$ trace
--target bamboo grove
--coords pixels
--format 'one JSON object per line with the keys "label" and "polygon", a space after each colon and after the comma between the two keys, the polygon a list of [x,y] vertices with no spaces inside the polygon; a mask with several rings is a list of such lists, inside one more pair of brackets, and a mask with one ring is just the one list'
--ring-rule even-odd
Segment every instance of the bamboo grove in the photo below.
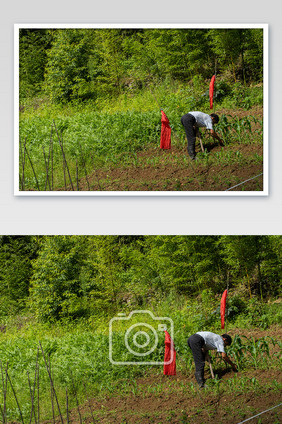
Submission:
{"label": "bamboo grove", "polygon": [[281,273],[281,236],[92,236],[59,236],[1,236],[0,249],[0,280],[1,298],[0,313],[2,318],[25,311],[33,314],[39,321],[56,321],[62,319],[72,320],[92,316],[112,315],[119,311],[143,306],[164,299],[173,293],[177,296],[194,299],[204,292],[209,292],[208,297],[219,295],[226,287],[248,301],[254,297],[262,301],[279,296]]}
{"label": "bamboo grove", "polygon": [[258,28],[211,29],[135,28],[116,28],[92,29],[66,28],[34,29],[22,28],[20,32],[19,44],[20,48],[20,100],[37,96],[47,96],[52,102],[63,103],[75,100],[93,100],[98,102],[102,98],[107,98],[126,93],[132,94],[146,86],[166,81],[186,82],[194,78],[210,78],[215,71],[226,78],[232,84],[237,82],[250,83],[261,83],[263,76],[263,30]]}

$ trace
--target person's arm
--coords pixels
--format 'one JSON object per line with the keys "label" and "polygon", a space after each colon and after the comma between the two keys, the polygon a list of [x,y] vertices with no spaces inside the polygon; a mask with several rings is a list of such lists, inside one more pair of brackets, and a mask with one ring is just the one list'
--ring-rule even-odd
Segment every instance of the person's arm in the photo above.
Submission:
{"label": "person's arm", "polygon": [[219,137],[217,133],[212,129],[210,129],[211,134],[213,138],[215,138],[222,144],[224,144],[223,140]]}
{"label": "person's arm", "polygon": [[237,365],[231,361],[231,360],[225,352],[221,352],[222,358],[223,360],[231,365],[233,371],[237,371]]}

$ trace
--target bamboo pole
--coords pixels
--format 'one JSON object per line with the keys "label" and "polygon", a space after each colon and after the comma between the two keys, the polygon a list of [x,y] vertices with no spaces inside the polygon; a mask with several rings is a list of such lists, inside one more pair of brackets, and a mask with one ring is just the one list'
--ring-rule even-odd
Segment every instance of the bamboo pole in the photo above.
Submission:
{"label": "bamboo pole", "polygon": [[91,157],[93,164],[93,166],[97,181],[98,186],[100,191],[102,191],[102,190],[99,179],[95,165],[94,159],[92,155]]}
{"label": "bamboo pole", "polygon": [[27,147],[25,147],[25,150],[28,158],[31,165],[32,169],[36,182],[38,190],[39,192],[40,190],[40,189],[37,177],[34,169],[33,164],[29,155],[28,150],[27,152]]}
{"label": "bamboo pole", "polygon": [[68,399],[68,395],[67,386],[66,389],[66,408],[67,420],[67,424],[69,424],[69,408]]}
{"label": "bamboo pole", "polygon": [[35,385],[36,381],[36,376],[35,374],[34,386],[34,390],[32,391],[31,383],[30,380],[29,373],[27,370],[28,381],[30,394],[31,400],[31,410],[29,424],[33,423],[32,422],[32,415],[34,415],[35,423],[37,422],[35,413],[34,404]]}
{"label": "bamboo pole", "polygon": [[[21,138],[19,138],[19,158],[23,165],[23,155],[21,142]],[[23,191],[23,183],[22,176],[20,174],[20,165],[19,168],[19,185]]]}
{"label": "bamboo pole", "polygon": [[8,364],[6,365],[5,376],[5,381],[4,379],[4,375],[2,361],[1,364],[1,374],[2,378],[3,394],[3,414],[2,412],[3,418],[3,424],[5,424],[7,420],[6,419],[6,404],[7,386],[7,370]]}
{"label": "bamboo pole", "polygon": [[64,424],[63,418],[61,413],[59,404],[57,396],[53,382],[51,374],[46,360],[42,346],[40,342],[39,343],[42,353],[43,357],[47,371],[49,377],[52,390],[54,394],[55,399],[57,404],[58,409],[62,424]]}
{"label": "bamboo pole", "polygon": [[62,140],[61,140],[59,135],[58,132],[56,125],[55,126],[55,121],[53,120],[54,125],[57,135],[60,147],[62,152],[63,160],[65,164],[68,174],[71,186],[73,191],[74,191],[74,189],[70,173],[68,165],[66,159],[64,151],[63,146]]}
{"label": "bamboo pole", "polygon": [[49,191],[50,189],[49,172],[49,164],[47,164],[46,160],[45,149],[44,151],[44,146],[42,146],[44,159],[45,166],[46,172],[46,177],[44,190],[46,191],[47,186],[47,182],[48,180]]}
{"label": "bamboo pole", "polygon": [[88,397],[86,387],[84,382],[83,381],[84,391],[85,392],[87,396],[87,400],[90,411],[92,418],[93,424],[95,424],[95,421],[92,408]]}
{"label": "bamboo pole", "polygon": [[79,146],[82,159],[82,163],[84,168],[86,181],[87,181],[88,189],[90,192],[90,185],[88,179],[87,173],[86,164],[82,150],[81,145],[78,141]]}
{"label": "bamboo pole", "polygon": [[2,408],[0,404],[0,410],[3,420],[3,424],[5,424],[6,420],[5,422],[5,416]]}
{"label": "bamboo pole", "polygon": [[71,374],[71,378],[74,392],[77,406],[80,422],[80,424],[82,424],[82,419],[79,407],[79,404],[77,396],[77,392],[76,388],[74,384],[72,373]]}
{"label": "bamboo pole", "polygon": [[22,189],[24,192],[25,188],[25,177],[24,179],[25,165],[26,149],[26,137],[25,140],[23,148],[24,152],[23,151],[22,167]]}
{"label": "bamboo pole", "polygon": [[[39,361],[37,361],[37,410],[38,424],[40,424],[40,389],[39,391],[40,383],[40,378],[39,365]],[[39,347],[38,349],[38,355],[39,353]]]}
{"label": "bamboo pole", "polygon": [[77,158],[76,161],[76,179],[77,187],[77,191],[79,191],[79,184],[78,171],[78,167]]}
{"label": "bamboo pole", "polygon": [[6,372],[8,380],[12,389],[16,402],[20,415],[22,423],[23,424],[24,424],[24,421],[22,413],[20,407],[16,394],[16,393],[13,386],[12,382],[8,373],[8,371]]}
{"label": "bamboo pole", "polygon": [[[66,179],[66,165],[64,159],[63,161],[63,170],[64,180],[64,184],[65,192],[67,188]],[[61,139],[62,150],[63,152],[63,139]],[[62,136],[62,131],[61,133],[61,138]]]}
{"label": "bamboo pole", "polygon": [[54,181],[53,168],[54,164],[53,151],[53,142],[52,133],[53,125],[51,125],[51,130],[50,141],[50,145],[51,153],[50,151],[51,157],[51,189],[53,192],[54,185]]}
{"label": "bamboo pole", "polygon": [[[53,389],[51,384],[50,389],[51,404],[52,412],[53,424],[55,424],[55,419],[54,402],[54,394]],[[52,371],[51,366],[50,355],[48,355],[48,359],[49,365],[50,374],[52,377]]]}

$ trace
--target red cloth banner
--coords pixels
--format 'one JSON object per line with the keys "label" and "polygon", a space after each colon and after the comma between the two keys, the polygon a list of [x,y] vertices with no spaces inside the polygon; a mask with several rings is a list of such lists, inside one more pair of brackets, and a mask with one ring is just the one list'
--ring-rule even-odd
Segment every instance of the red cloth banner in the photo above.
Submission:
{"label": "red cloth banner", "polygon": [[225,321],[224,323],[225,318],[226,302],[227,295],[227,291],[226,289],[223,293],[221,300],[220,310],[221,320],[221,329],[224,329]]}
{"label": "red cloth banner", "polygon": [[213,75],[210,82],[209,91],[210,107],[211,110],[213,107],[213,101],[214,89],[215,79],[215,75]]}
{"label": "red cloth banner", "polygon": [[165,113],[161,110],[162,117],[161,118],[161,131],[160,148],[163,149],[171,149],[171,130],[170,123]]}
{"label": "red cloth banner", "polygon": [[173,342],[168,332],[165,329],[165,345],[164,366],[164,375],[176,375],[176,351],[175,351]]}

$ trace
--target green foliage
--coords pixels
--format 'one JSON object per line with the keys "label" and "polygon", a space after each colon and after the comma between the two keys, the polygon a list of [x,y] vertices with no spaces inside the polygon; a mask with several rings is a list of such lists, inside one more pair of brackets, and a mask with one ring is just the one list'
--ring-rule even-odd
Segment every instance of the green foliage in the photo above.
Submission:
{"label": "green foliage", "polygon": [[81,305],[77,306],[77,303],[80,299],[82,295],[81,288],[79,284],[79,272],[81,267],[82,257],[82,251],[75,242],[75,237],[54,236],[54,237],[45,239],[44,247],[40,251],[38,259],[34,264],[34,269],[32,277],[30,295],[30,304],[36,316],[44,320],[49,319],[58,319],[65,316],[72,315],[76,315],[81,307]]}
{"label": "green foliage", "polygon": [[[263,40],[262,29],[166,29],[158,28],[128,29],[124,28],[79,29],[75,28],[61,29],[22,29],[20,35],[20,75],[22,91],[27,95],[33,95],[39,90],[45,91],[53,102],[68,102],[74,99],[85,99],[111,98],[122,93],[134,94],[141,88],[150,83],[156,84],[166,81],[186,82],[190,80],[210,78],[216,65],[218,74],[227,75],[231,72],[234,80],[262,82]],[[219,86],[219,95],[224,91]],[[36,83],[33,90],[32,83]]]}
{"label": "green foliage", "polygon": [[[46,164],[49,164],[49,179],[54,176],[53,186],[64,184],[63,173],[63,158],[59,139],[63,141],[64,151],[73,180],[76,160],[82,170],[86,161],[86,169],[92,169],[109,163],[113,164],[123,162],[125,157],[130,157],[133,153],[137,152],[154,143],[159,137],[161,127],[159,113],[155,112],[144,112],[130,111],[132,112],[101,113],[97,112],[79,113],[74,116],[58,117],[54,124],[52,119],[39,117],[20,121],[20,127],[22,151],[24,143],[35,169],[40,190],[50,189],[51,183],[47,186],[46,175]],[[20,174],[24,162],[25,164],[25,189],[36,186],[33,171],[27,157],[21,151],[20,156]],[[53,166],[53,175],[51,171],[51,162]]]}
{"label": "green foliage", "polygon": [[50,95],[52,101],[59,102],[67,102],[74,98],[87,98],[91,93],[91,85],[86,86],[90,81],[88,69],[88,59],[91,46],[89,42],[89,31],[77,29],[63,29],[61,30],[53,30],[52,48],[47,52],[48,58],[46,66],[46,72],[44,82],[45,91]]}
{"label": "green foliage", "polygon": [[[39,402],[41,419],[50,419],[52,414],[49,377],[39,344],[41,343],[48,366],[51,366],[53,382],[62,412],[66,413],[65,389],[68,388],[70,406],[74,408],[76,394],[72,386],[76,387],[79,403],[84,404],[89,393],[98,401],[106,396],[117,394],[124,396],[129,394],[138,395],[140,387],[137,383],[137,379],[154,373],[161,374],[163,367],[138,366],[114,366],[109,360],[109,337],[107,329],[108,321],[101,326],[91,326],[85,321],[72,326],[59,324],[48,326],[27,324],[21,330],[15,329],[14,334],[1,334],[0,353],[0,360],[4,371],[8,361],[8,372],[16,391],[25,421],[30,418],[31,404],[31,396],[29,391],[28,376],[34,381],[38,352],[38,365],[40,380]],[[237,334],[227,352],[238,365],[240,373],[235,375],[226,382],[232,392],[245,391],[259,385],[259,381],[254,377],[250,380],[244,376],[244,370],[267,369],[279,369],[279,360],[281,344],[275,337],[263,337],[259,338],[239,336]],[[185,303],[178,300],[177,307],[171,308],[169,317],[173,318],[175,329],[174,341],[177,352],[177,367],[191,374],[194,369],[192,354],[187,345],[187,338],[196,331],[205,330],[219,332],[219,323],[201,328],[195,317],[196,311],[202,309],[203,314],[211,308],[208,303],[209,293],[205,292],[202,297],[200,306],[198,300]],[[120,326],[115,333],[115,337],[117,353],[123,355],[124,361],[132,358],[131,354],[125,350],[124,337],[124,329]],[[18,411],[13,394],[9,386],[7,400],[8,420],[19,420]],[[162,361],[164,353],[164,337],[161,336],[153,359]],[[208,390],[218,393],[225,380],[216,379],[208,383]],[[147,392],[158,394],[164,390],[160,385],[152,385],[147,387]],[[166,299],[159,306],[158,313],[167,309]],[[176,381],[177,385],[184,390],[192,390],[192,387],[182,387],[182,381]],[[173,386],[166,381],[166,391],[173,392]],[[216,368],[220,369],[225,366],[220,362]],[[36,394],[35,405],[37,406],[38,400]],[[0,379],[5,378],[5,371]],[[172,294],[169,300],[175,299]]]}
{"label": "green foliage", "polygon": [[220,65],[229,67],[235,81],[237,78],[241,78],[244,82],[248,79],[262,77],[263,56],[261,54],[263,43],[263,33],[262,29],[253,30],[253,29],[238,29],[213,29],[209,31],[209,36],[212,49]]}
{"label": "green foliage", "polygon": [[38,248],[38,238],[31,236],[1,236],[0,241],[0,315],[2,318],[18,311],[24,308],[26,300],[28,296],[29,280],[32,274],[32,270],[31,261],[36,257]]}
{"label": "green foliage", "polygon": [[[185,295],[191,300],[199,296],[199,309],[196,313],[198,326],[212,325],[218,316],[219,297],[227,285],[231,291],[228,300],[228,320],[233,321],[243,317],[251,325],[267,327],[275,319],[280,321],[272,304],[273,318],[268,315],[269,305],[263,301],[269,297],[280,296],[280,276],[281,236],[173,236],[46,236],[42,237],[30,236],[2,236],[0,246],[1,280],[1,309],[3,315],[16,313],[18,307],[25,306],[26,302],[37,318],[44,321],[62,320],[74,320],[82,317],[98,319],[121,310],[130,311],[150,304],[158,313],[169,314],[170,304],[177,304],[181,310],[186,304]],[[167,298],[166,310],[158,311],[160,303],[164,308],[163,298]]]}
{"label": "green foliage", "polygon": [[52,36],[49,30],[43,29],[20,29],[19,36],[19,82],[20,80],[19,94],[21,103],[24,99],[33,97],[41,92],[43,81],[44,83],[44,75],[47,59],[47,55],[46,53],[50,47]]}
{"label": "green foliage", "polygon": [[[270,347],[278,346],[282,343],[280,343],[273,338],[264,337],[262,338],[256,339],[252,337],[248,338],[244,336],[240,336],[236,335],[231,345],[228,349],[228,354],[233,358],[240,369],[251,367],[258,369],[259,367],[267,369],[275,362],[274,358],[270,354]],[[245,340],[245,343],[242,341]]]}
{"label": "green foliage", "polygon": [[[161,129],[160,112],[157,108],[157,102],[163,108],[169,118],[172,130],[172,142],[179,147],[185,145],[185,135],[180,120],[182,115],[190,110],[202,110],[207,112],[208,98],[204,95],[208,82],[197,75],[190,84],[181,84],[165,82],[154,87],[150,84],[147,88],[141,89],[132,96],[125,93],[119,95],[115,98],[101,97],[94,102],[82,103],[73,103],[66,106],[48,106],[43,104],[35,111],[27,107],[20,119],[19,179],[21,190],[75,190],[80,189],[80,181],[85,181],[85,175],[92,176],[94,171],[101,168],[105,171],[109,167],[138,167],[145,166],[145,159],[152,168],[157,165],[155,156],[140,158],[140,151],[151,151],[158,148]],[[240,117],[222,114],[216,129],[227,146],[239,148],[239,144],[252,144],[261,145],[263,141],[263,122],[251,116]],[[221,165],[230,164],[234,161],[243,166],[250,159],[230,149],[215,153],[210,152],[199,153],[198,157],[200,166],[212,161]],[[232,108],[241,102],[241,94],[223,95],[219,103],[223,108],[229,102]],[[187,158],[177,154],[169,159],[182,164]],[[209,134],[203,133],[203,142],[210,147],[211,139]],[[69,177],[63,157],[60,142],[62,143],[69,171]],[[96,180],[92,178],[93,186],[88,186],[88,190],[97,189]],[[257,155],[251,160],[261,163],[263,158]],[[105,190],[104,185],[98,184],[99,190]],[[181,186],[177,188],[184,190],[187,186]]]}

